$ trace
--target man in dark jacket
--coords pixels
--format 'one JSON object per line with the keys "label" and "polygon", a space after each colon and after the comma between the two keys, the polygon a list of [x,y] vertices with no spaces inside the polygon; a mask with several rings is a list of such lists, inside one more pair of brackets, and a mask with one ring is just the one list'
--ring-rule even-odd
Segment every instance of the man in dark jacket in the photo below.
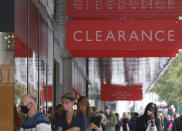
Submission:
{"label": "man in dark jacket", "polygon": [[172,131],[182,131],[182,116],[180,116],[180,117],[174,120]]}
{"label": "man in dark jacket", "polygon": [[164,119],[164,131],[168,131],[168,126],[169,128],[170,121],[167,117],[167,114],[164,113],[163,115]]}
{"label": "man in dark jacket", "polygon": [[160,122],[157,117],[157,108],[155,104],[153,103],[149,103],[146,107],[144,114],[145,115],[140,116],[142,117],[137,118],[136,125],[136,127],[135,131],[162,131],[162,127]]}

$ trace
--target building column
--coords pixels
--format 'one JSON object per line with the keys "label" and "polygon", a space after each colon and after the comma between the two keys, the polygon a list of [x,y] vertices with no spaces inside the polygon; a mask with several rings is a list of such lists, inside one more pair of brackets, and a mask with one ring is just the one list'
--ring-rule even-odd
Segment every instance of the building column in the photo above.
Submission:
{"label": "building column", "polygon": [[72,93],[72,58],[65,58],[63,61],[63,90],[64,94],[70,92],[68,93]]}

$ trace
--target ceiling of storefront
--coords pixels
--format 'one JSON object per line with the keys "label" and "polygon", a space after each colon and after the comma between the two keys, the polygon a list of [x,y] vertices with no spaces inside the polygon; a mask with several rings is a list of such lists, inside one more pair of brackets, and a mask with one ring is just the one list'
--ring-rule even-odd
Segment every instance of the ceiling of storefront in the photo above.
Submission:
{"label": "ceiling of storefront", "polygon": [[91,87],[94,88],[100,88],[100,83],[107,83],[123,85],[132,84],[137,84],[142,83],[143,85],[143,91],[146,92],[150,91],[152,87],[156,81],[162,74],[166,70],[173,59],[169,58],[89,58],[89,78],[91,83]]}

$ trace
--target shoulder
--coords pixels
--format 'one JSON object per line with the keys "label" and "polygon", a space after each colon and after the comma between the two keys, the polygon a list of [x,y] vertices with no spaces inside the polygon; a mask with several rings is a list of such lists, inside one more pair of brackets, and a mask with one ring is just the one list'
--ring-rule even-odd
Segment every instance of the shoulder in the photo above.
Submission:
{"label": "shoulder", "polygon": [[85,114],[79,111],[76,111],[76,117],[82,117],[80,118],[85,117],[86,117]]}
{"label": "shoulder", "polygon": [[114,118],[116,118],[115,114],[111,113],[111,116]]}
{"label": "shoulder", "polygon": [[36,124],[44,123],[45,124],[50,124],[51,123],[48,117],[42,113],[40,112],[39,112],[35,115],[36,121],[35,119]]}
{"label": "shoulder", "polygon": [[145,116],[143,115],[139,117],[136,119],[136,122],[140,122],[145,120]]}
{"label": "shoulder", "polygon": [[180,124],[181,126],[182,122],[182,117],[180,117],[174,120],[174,124]]}
{"label": "shoulder", "polygon": [[75,111],[77,116],[81,116],[85,114],[84,113],[79,111]]}
{"label": "shoulder", "polygon": [[63,121],[64,119],[65,117],[66,119],[66,114],[64,113],[56,117],[57,122]]}

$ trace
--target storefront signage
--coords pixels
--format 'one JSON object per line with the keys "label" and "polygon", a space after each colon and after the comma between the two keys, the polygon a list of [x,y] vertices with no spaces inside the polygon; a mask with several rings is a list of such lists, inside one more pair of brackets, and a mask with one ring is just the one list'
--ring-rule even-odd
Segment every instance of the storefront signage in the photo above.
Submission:
{"label": "storefront signage", "polygon": [[108,56],[112,53],[114,55],[110,57],[125,57],[127,54],[132,57],[133,55],[147,57],[158,57],[156,56],[163,57],[175,57],[181,47],[182,49],[182,38],[180,34],[182,34],[182,21],[170,20],[167,21],[163,20],[129,20],[124,22],[119,20],[74,20],[70,21],[67,21],[67,27],[66,32],[67,30],[66,46],[72,55],[78,57],[82,55],[90,57],[97,57],[96,54],[100,56]]}
{"label": "storefront signage", "polygon": [[4,86],[2,87],[6,86],[4,87],[8,86],[12,86],[14,82],[14,66],[9,64],[7,65],[0,65],[0,87]]}
{"label": "storefront signage", "polygon": [[182,5],[181,0],[68,0],[66,1],[67,9],[67,16],[71,16],[74,18],[121,18],[122,16],[131,17],[141,16],[146,17],[156,17],[158,18],[163,17],[167,17],[165,18],[180,16],[182,12]]}
{"label": "storefront signage", "polygon": [[108,101],[125,100],[129,101],[132,100],[130,101],[138,100],[142,100],[142,85],[140,84],[137,85],[137,84],[122,86],[122,85],[106,84],[102,84],[101,87],[101,100]]}

